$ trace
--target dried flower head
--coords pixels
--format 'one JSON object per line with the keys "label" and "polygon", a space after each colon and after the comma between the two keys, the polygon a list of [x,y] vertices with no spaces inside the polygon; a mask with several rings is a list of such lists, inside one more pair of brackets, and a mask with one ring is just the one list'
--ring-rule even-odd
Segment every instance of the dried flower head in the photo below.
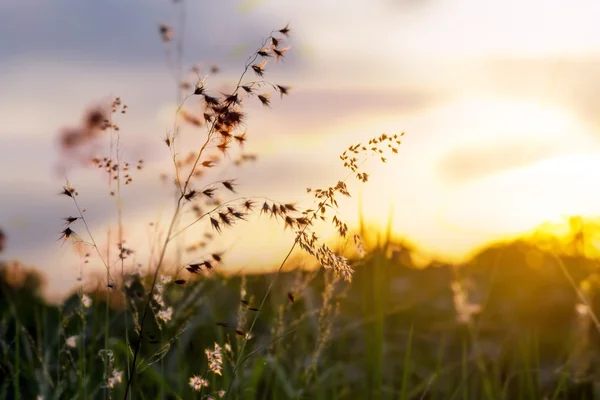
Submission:
{"label": "dried flower head", "polygon": [[121,382],[122,380],[122,371],[116,370],[117,369],[113,370],[111,375],[108,380],[108,385],[110,388],[114,388],[116,384]]}
{"label": "dried flower head", "polygon": [[267,60],[265,59],[259,63],[252,65],[252,68],[256,75],[263,77],[264,75],[264,67],[266,66]]}
{"label": "dried flower head", "polygon": [[207,387],[210,385],[209,384],[207,380],[200,377],[193,375],[189,380],[189,385],[191,386],[193,390],[198,391],[202,390],[203,387]]}
{"label": "dried flower head", "polygon": [[289,29],[289,25],[288,23],[285,27],[279,30],[280,33],[286,36],[289,36],[290,28]]}
{"label": "dried flower head", "polygon": [[92,300],[89,295],[85,294],[83,294],[81,298],[82,305],[86,308],[89,308],[92,304]]}
{"label": "dried flower head", "polygon": [[162,310],[157,313],[157,317],[163,321],[165,323],[169,322],[171,319],[173,314],[173,310],[172,307],[168,307],[166,310]]}
{"label": "dried flower head", "polygon": [[268,94],[260,94],[257,96],[263,106],[268,107],[270,106],[270,95]]}
{"label": "dried flower head", "polygon": [[220,346],[216,343],[214,343],[214,350],[205,349],[205,353],[207,357],[208,361],[208,367],[211,372],[218,375],[222,375],[222,351]]}
{"label": "dried flower head", "polygon": [[76,348],[79,340],[79,336],[78,335],[74,335],[67,338],[65,342],[66,345],[71,348]]}

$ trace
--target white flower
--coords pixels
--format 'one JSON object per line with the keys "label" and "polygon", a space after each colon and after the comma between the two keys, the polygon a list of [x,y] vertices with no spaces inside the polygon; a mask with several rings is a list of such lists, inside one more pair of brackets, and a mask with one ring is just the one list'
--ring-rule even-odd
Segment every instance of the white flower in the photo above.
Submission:
{"label": "white flower", "polygon": [[225,394],[225,390],[220,390],[216,393],[218,393],[218,397],[221,398],[223,398]]}
{"label": "white flower", "polygon": [[92,300],[87,294],[83,294],[81,298],[81,301],[84,307],[89,308],[92,304]]}
{"label": "white flower", "polygon": [[189,380],[189,384],[195,391],[199,391],[204,387],[208,387],[208,381],[204,379],[197,376],[192,376]]}
{"label": "white flower", "polygon": [[173,311],[172,307],[170,307],[165,310],[163,310],[159,311],[157,315],[159,319],[164,320],[162,321],[166,322],[170,321],[172,317]]}
{"label": "white flower", "polygon": [[161,280],[163,284],[167,284],[171,282],[172,279],[171,276],[163,276],[162,275]]}
{"label": "white flower", "polygon": [[221,347],[216,343],[214,343],[214,350],[205,349],[205,353],[208,359],[208,366],[211,371],[216,374],[222,375],[221,368],[222,370],[222,360]]}
{"label": "white flower", "polygon": [[71,348],[75,348],[77,347],[77,343],[79,339],[80,338],[76,335],[72,336],[71,336],[66,339],[66,345]]}
{"label": "white flower", "polygon": [[226,352],[231,353],[232,351],[232,349],[230,343],[225,343],[224,348]]}
{"label": "white flower", "polygon": [[110,388],[114,388],[114,386],[122,381],[122,371],[114,370],[113,369],[112,375],[108,380],[108,385]]}
{"label": "white flower", "polygon": [[153,297],[154,297],[154,299],[160,307],[164,307],[165,305],[163,298],[161,293],[155,293]]}

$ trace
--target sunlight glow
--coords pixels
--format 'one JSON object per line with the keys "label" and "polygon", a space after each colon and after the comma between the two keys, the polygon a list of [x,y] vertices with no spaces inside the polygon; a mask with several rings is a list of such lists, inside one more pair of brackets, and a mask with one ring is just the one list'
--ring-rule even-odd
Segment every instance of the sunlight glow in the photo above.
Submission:
{"label": "sunlight glow", "polygon": [[600,155],[579,155],[575,154],[557,157],[495,175],[481,181],[476,182],[460,191],[448,206],[443,219],[447,225],[456,227],[462,221],[463,229],[479,235],[490,235],[513,234],[525,231],[545,221],[557,221],[568,215],[587,215],[600,213],[600,189],[594,184],[600,177]]}
{"label": "sunlight glow", "polygon": [[[402,126],[407,132],[398,159],[392,159],[385,165],[373,164],[371,186],[382,188],[372,193],[366,186],[364,194],[364,206],[366,219],[383,228],[389,218],[389,202],[394,201],[394,231],[412,238],[425,248],[441,256],[463,256],[482,244],[526,231],[545,221],[556,221],[567,215],[600,213],[600,191],[591,184],[600,177],[600,155],[591,130],[574,115],[562,109],[526,100],[482,97],[461,99],[434,109],[402,119]],[[382,117],[372,122],[372,127],[391,126],[389,118]]]}

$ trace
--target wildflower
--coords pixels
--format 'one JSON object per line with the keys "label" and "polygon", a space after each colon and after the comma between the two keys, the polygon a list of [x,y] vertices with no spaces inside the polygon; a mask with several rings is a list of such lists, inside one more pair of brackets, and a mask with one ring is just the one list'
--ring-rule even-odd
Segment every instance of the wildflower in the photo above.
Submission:
{"label": "wildflower", "polygon": [[216,343],[214,343],[214,350],[206,349],[205,351],[208,361],[208,366],[211,371],[216,374],[222,375],[221,368],[222,370],[222,358],[221,347]]}
{"label": "wildflower", "polygon": [[172,317],[173,313],[173,311],[172,307],[170,307],[165,310],[162,310],[158,312],[157,317],[165,322],[165,323],[170,321]]}
{"label": "wildflower", "polygon": [[66,343],[67,346],[71,348],[75,348],[77,347],[77,343],[79,339],[80,338],[76,335],[75,335],[67,338],[65,343]]}
{"label": "wildflower", "polygon": [[165,305],[163,298],[162,293],[155,293],[153,296],[153,297],[156,302],[160,307],[164,307]]}
{"label": "wildflower", "polygon": [[83,305],[85,308],[89,308],[92,304],[92,300],[87,294],[83,294],[81,298],[81,301]]}
{"label": "wildflower", "polygon": [[200,391],[203,387],[208,387],[208,381],[204,379],[194,375],[189,379],[189,383],[192,388],[196,391]]}
{"label": "wildflower", "polygon": [[112,375],[108,380],[108,385],[110,388],[114,388],[114,387],[117,383],[121,383],[122,379],[122,371],[114,370],[113,369]]}
{"label": "wildflower", "polygon": [[223,398],[225,394],[225,390],[219,390],[217,393],[219,398]]}

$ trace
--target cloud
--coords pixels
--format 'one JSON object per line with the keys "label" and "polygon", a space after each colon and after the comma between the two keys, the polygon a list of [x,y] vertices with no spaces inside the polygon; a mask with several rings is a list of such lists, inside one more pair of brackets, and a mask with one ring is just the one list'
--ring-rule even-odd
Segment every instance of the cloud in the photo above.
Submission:
{"label": "cloud", "polygon": [[544,159],[560,151],[560,145],[543,141],[527,140],[507,142],[495,142],[453,149],[443,156],[439,162],[437,168],[442,179],[453,184],[461,184],[471,181],[481,179],[509,170],[521,167]]}
{"label": "cloud", "polygon": [[168,1],[130,1],[125,3],[117,0],[108,0],[100,2],[81,2],[65,0],[57,0],[52,2],[36,1],[19,2],[11,1],[0,3],[0,60],[4,64],[11,62],[24,62],[33,58],[47,60],[74,60],[100,64],[113,63],[143,65],[164,64],[164,50],[158,31],[159,24],[164,23],[171,25],[178,36],[180,27],[185,29],[185,41],[184,64],[190,66],[200,61],[214,62],[219,61],[222,68],[227,69],[232,63],[239,64],[238,57],[231,57],[232,50],[241,45],[253,50],[257,42],[275,27],[255,17],[241,14],[236,8],[236,2],[216,2],[211,4],[209,11],[204,3],[192,2],[180,2],[185,9],[185,19],[181,20],[180,7]]}

